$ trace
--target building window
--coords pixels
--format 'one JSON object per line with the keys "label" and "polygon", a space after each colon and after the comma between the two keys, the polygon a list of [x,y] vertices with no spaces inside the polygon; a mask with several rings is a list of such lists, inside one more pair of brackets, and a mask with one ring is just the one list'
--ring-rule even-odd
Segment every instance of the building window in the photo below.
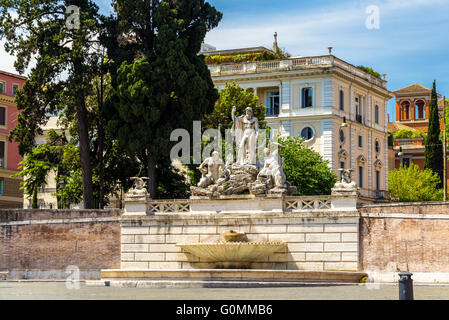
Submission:
{"label": "building window", "polygon": [[345,162],[343,161],[340,162],[340,167],[341,169],[345,169]]}
{"label": "building window", "polygon": [[375,172],[376,182],[375,180],[376,187],[376,191],[380,191],[380,171],[376,170]]}
{"label": "building window", "polygon": [[300,133],[301,138],[305,139],[306,141],[311,140],[314,136],[314,132],[312,128],[310,127],[306,127],[301,130],[301,135]]}
{"label": "building window", "polygon": [[405,101],[401,103],[401,112],[400,119],[403,120],[410,120],[410,102],[406,101]]}
{"label": "building window", "polygon": [[6,108],[4,107],[0,107],[0,124],[1,126],[5,126],[6,124]]}
{"label": "building window", "polygon": [[363,148],[363,136],[359,135],[358,138],[358,144],[359,148]]}
{"label": "building window", "polygon": [[311,88],[303,88],[302,91],[302,107],[305,108],[312,107],[313,105],[313,89]]}
{"label": "building window", "polygon": [[4,179],[0,179],[0,196],[3,196],[4,194]]}
{"label": "building window", "polygon": [[5,143],[4,141],[0,141],[0,168],[5,168]]}
{"label": "building window", "polygon": [[4,81],[0,81],[0,94],[5,94],[6,90],[6,85]]}
{"label": "building window", "polygon": [[363,166],[359,166],[359,187],[362,188],[364,187],[364,182],[363,178],[364,178],[363,170]]}
{"label": "building window", "polygon": [[12,85],[12,90],[13,96],[15,96],[18,89],[19,89],[19,85],[15,84]]}
{"label": "building window", "polygon": [[339,92],[339,104],[340,110],[344,111],[344,92],[345,91],[341,90]]}
{"label": "building window", "polygon": [[343,130],[341,129],[340,128],[339,134],[339,138],[341,143],[344,143],[345,141],[345,135]]}
{"label": "building window", "polygon": [[425,119],[425,105],[424,101],[420,100],[418,100],[415,104],[415,118],[418,119]]}
{"label": "building window", "polygon": [[376,153],[380,153],[380,144],[378,140],[376,140],[375,143],[375,151]]}
{"label": "building window", "polygon": [[355,100],[356,116],[356,121],[360,123],[362,123],[361,101],[360,97],[358,95],[356,98],[355,96]]}
{"label": "building window", "polygon": [[377,105],[375,105],[374,112],[375,123],[378,124],[379,124],[379,106]]}
{"label": "building window", "polygon": [[275,91],[273,92],[269,92],[268,95],[266,109],[266,115],[269,116],[278,116],[279,114],[279,103],[280,105],[279,91]]}

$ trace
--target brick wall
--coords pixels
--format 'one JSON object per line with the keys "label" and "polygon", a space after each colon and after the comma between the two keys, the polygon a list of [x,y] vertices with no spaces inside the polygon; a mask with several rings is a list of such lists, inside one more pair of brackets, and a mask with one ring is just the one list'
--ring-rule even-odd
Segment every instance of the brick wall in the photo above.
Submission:
{"label": "brick wall", "polygon": [[74,265],[81,269],[117,268],[120,264],[120,235],[119,210],[24,210],[0,210],[0,269],[35,269],[50,270],[64,269],[70,265]]}
{"label": "brick wall", "polygon": [[220,239],[220,234],[232,230],[245,233],[250,241],[273,241],[280,240],[287,243],[286,249],[271,256],[254,262],[250,267],[256,269],[309,270],[321,271],[326,270],[341,270],[354,271],[358,270],[358,213],[335,213],[329,212],[322,214],[316,212],[305,214],[256,214],[237,217],[233,216],[174,214],[139,217],[130,217],[122,220],[122,250],[121,269],[179,269],[202,268],[215,268],[215,264],[200,259],[184,251],[175,244],[182,243],[214,242]]}
{"label": "brick wall", "polygon": [[421,272],[449,272],[449,203],[411,203],[409,204],[399,204],[377,205],[360,208],[361,217],[360,224],[360,258],[362,270],[377,270],[381,272],[396,272],[400,271]]}

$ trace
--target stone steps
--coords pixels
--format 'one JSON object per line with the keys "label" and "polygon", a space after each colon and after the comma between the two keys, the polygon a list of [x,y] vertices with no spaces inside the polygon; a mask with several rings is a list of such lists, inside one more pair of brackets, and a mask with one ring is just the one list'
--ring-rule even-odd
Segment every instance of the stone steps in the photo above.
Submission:
{"label": "stone steps", "polygon": [[180,280],[102,280],[87,280],[85,282],[87,286],[102,286],[136,288],[174,288],[178,289],[193,288],[249,288],[272,287],[312,287],[335,286],[351,286],[355,285],[354,283],[324,282],[316,282],[282,281],[202,281]]}
{"label": "stone steps", "polygon": [[88,285],[103,285],[130,287],[150,287],[154,288],[169,287],[181,288],[204,287],[250,287],[273,286],[280,287],[284,286],[325,285],[336,285],[360,283],[361,279],[367,274],[360,272],[338,271],[312,271],[290,270],[263,270],[241,269],[207,269],[163,270],[101,270],[101,276],[102,280],[96,281],[87,281]]}

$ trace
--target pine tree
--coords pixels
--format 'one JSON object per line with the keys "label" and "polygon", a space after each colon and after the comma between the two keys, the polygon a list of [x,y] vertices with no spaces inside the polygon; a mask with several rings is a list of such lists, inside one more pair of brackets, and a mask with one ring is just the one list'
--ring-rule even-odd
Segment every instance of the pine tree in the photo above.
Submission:
{"label": "pine tree", "polygon": [[437,187],[441,189],[443,178],[443,148],[442,143],[440,139],[440,124],[438,106],[438,99],[436,89],[436,83],[434,80],[431,96],[429,115],[429,123],[427,137],[425,145],[425,162],[424,169],[430,169],[434,172],[437,173],[440,178],[440,182]]}
{"label": "pine tree", "polygon": [[[17,107],[22,111],[18,116],[18,124],[11,133],[10,137],[19,143],[19,152],[23,155],[30,152],[35,144],[35,136],[42,133],[42,127],[51,115],[57,114],[65,108],[76,116],[82,174],[84,207],[88,209],[93,208],[93,190],[88,117],[86,102],[98,57],[92,49],[101,28],[97,4],[89,0],[34,0],[10,0],[0,2],[0,38],[5,38],[5,50],[16,57],[15,68],[20,74],[25,71],[34,57],[36,62],[24,86],[16,95]],[[75,11],[67,10],[71,8]]]}

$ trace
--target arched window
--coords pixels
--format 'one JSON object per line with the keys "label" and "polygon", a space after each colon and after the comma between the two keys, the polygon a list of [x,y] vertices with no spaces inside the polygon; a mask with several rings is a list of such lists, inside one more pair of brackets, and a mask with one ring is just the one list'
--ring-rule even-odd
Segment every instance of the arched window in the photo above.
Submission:
{"label": "arched window", "polygon": [[301,138],[305,139],[306,141],[311,140],[314,136],[314,130],[310,127],[306,127],[302,129],[300,134]]}
{"label": "arched window", "polygon": [[401,115],[400,119],[403,120],[410,120],[410,102],[406,101],[405,101],[401,103]]}
{"label": "arched window", "polygon": [[425,104],[423,100],[419,100],[415,102],[415,118],[418,119],[425,119]]}
{"label": "arched window", "polygon": [[374,113],[375,123],[378,124],[379,124],[379,106],[377,105],[375,105],[374,109]]}

